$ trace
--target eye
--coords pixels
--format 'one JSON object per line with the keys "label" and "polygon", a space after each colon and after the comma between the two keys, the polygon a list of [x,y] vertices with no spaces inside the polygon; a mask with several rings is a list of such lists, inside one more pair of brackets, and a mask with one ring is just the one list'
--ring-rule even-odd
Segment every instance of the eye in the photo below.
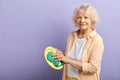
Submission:
{"label": "eye", "polygon": [[77,19],[81,19],[83,17],[78,16]]}
{"label": "eye", "polygon": [[83,18],[87,19],[90,18],[86,16]]}

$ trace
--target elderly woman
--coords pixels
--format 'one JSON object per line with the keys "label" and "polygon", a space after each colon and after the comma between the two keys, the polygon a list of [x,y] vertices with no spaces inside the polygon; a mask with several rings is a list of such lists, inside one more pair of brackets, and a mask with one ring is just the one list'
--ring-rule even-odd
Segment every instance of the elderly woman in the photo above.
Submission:
{"label": "elderly woman", "polygon": [[82,6],[78,7],[75,11],[73,19],[74,24],[78,27],[78,30],[71,33],[70,34],[68,37],[66,47],[65,55],[64,55],[60,53],[64,53],[61,50],[57,49],[57,54],[53,54],[54,57],[61,61],[65,62],[63,73],[63,80],[100,80],[99,75],[100,73],[101,63],[104,47],[103,40],[100,35],[96,32],[95,27],[95,26],[99,19],[96,9],[92,6],[88,4],[83,4]]}

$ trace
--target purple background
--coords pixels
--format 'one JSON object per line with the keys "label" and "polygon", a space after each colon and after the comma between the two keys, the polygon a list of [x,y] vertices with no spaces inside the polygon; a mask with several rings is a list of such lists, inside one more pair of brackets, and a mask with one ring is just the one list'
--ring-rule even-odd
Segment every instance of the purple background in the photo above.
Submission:
{"label": "purple background", "polygon": [[83,3],[90,3],[96,7],[100,15],[101,20],[96,29],[101,35],[104,39],[105,49],[102,62],[101,76],[101,80],[120,80],[119,71],[120,73],[120,42],[119,44],[120,38],[120,11],[119,9],[120,5],[120,1],[118,0],[111,0],[107,1],[103,0],[0,0],[0,80],[61,80],[62,72],[62,70],[56,71],[49,67],[44,58],[44,49],[49,45],[56,47],[62,50],[63,51],[65,51],[65,46],[67,35],[72,31],[76,29],[73,24],[71,20],[73,13],[74,9]]}

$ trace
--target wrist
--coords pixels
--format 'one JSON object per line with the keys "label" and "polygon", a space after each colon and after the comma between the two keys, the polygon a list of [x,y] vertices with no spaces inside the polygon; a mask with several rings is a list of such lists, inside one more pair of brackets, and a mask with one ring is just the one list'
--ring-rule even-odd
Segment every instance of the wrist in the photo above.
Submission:
{"label": "wrist", "polygon": [[70,64],[71,60],[72,59],[67,57],[66,62],[64,63],[69,64]]}

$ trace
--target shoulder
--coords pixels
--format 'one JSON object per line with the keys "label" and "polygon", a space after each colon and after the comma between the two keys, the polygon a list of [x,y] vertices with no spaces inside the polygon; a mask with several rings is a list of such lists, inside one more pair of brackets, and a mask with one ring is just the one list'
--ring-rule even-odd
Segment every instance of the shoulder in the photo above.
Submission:
{"label": "shoulder", "polygon": [[74,31],[70,33],[67,38],[67,42],[73,42],[74,40],[77,36],[77,31]]}
{"label": "shoulder", "polygon": [[72,32],[67,36],[69,37],[73,37],[77,36],[79,30],[77,30]]}
{"label": "shoulder", "polygon": [[103,43],[103,39],[100,34],[96,32],[94,39],[96,39],[98,41],[102,41]]}
{"label": "shoulder", "polygon": [[104,42],[103,39],[100,34],[96,32],[93,38],[93,43],[97,45],[98,44],[104,46]]}
{"label": "shoulder", "polygon": [[71,32],[68,36],[68,40],[70,38],[75,38],[73,37],[77,36],[77,31],[75,31]]}

